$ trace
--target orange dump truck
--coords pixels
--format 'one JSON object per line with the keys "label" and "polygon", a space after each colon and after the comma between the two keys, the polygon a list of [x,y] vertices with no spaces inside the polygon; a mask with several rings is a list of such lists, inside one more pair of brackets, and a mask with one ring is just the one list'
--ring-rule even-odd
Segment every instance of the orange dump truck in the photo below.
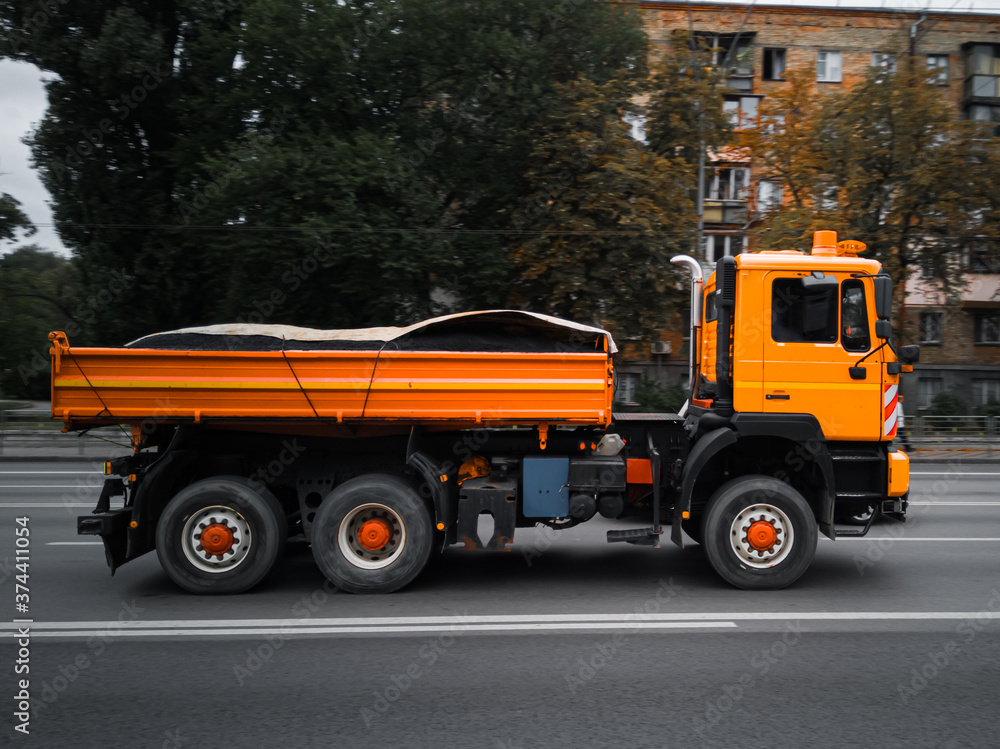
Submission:
{"label": "orange dump truck", "polygon": [[[615,343],[602,329],[525,312],[497,311],[451,315],[404,328],[321,331],[274,325],[220,325],[151,335],[120,348],[73,348],[63,332],[52,332],[52,411],[71,431],[120,424],[130,432],[135,454],[106,463],[106,481],[94,512],[78,519],[78,533],[102,537],[111,570],[154,549],[169,577],[191,593],[234,593],[248,589],[267,575],[290,537],[307,539],[322,572],[341,589],[354,592],[392,592],[416,578],[432,554],[454,545],[466,551],[509,550],[518,527],[568,528],[596,517],[647,516],[648,526],[607,531],[608,541],[658,546],[666,524],[678,546],[688,537],[704,545],[711,564],[727,581],[741,588],[781,588],[801,577],[813,558],[819,531],[830,537],[863,534],[881,513],[904,518],[909,475],[907,456],[894,448],[899,373],[912,369],[919,349],[894,346],[891,336],[891,282],[876,261],[858,258],[862,246],[820,231],[811,252],[767,252],[723,258],[705,284],[698,261],[683,255],[673,261],[692,270],[691,395],[681,414],[621,414],[612,412]],[[866,517],[864,529],[837,529],[836,521]],[[490,538],[479,537],[481,515],[494,521]]]}

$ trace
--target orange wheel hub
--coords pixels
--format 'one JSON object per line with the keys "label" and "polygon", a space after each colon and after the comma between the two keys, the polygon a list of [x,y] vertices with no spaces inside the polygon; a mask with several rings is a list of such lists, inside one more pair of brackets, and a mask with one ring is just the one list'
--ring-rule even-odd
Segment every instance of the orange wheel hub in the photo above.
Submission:
{"label": "orange wheel hub", "polygon": [[234,533],[228,526],[216,523],[208,526],[201,532],[200,544],[207,553],[218,555],[231,550],[234,540]]}
{"label": "orange wheel hub", "polygon": [[775,544],[777,540],[777,533],[773,524],[769,522],[761,520],[753,523],[747,531],[747,541],[755,550],[764,551],[771,549]]}
{"label": "orange wheel hub", "polygon": [[391,536],[391,532],[387,523],[380,519],[370,519],[363,524],[358,531],[358,540],[361,546],[366,549],[372,551],[376,551],[383,548],[388,542]]}

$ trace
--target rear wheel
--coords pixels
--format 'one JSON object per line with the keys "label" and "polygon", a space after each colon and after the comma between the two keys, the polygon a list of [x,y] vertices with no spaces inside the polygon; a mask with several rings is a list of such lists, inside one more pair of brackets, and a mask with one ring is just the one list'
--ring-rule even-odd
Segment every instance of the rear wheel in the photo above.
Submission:
{"label": "rear wheel", "polygon": [[817,524],[811,508],[798,491],[783,482],[764,476],[744,476],[728,482],[718,489],[709,502],[703,520],[703,545],[714,569],[729,583],[743,589],[779,589],[790,585],[804,573],[814,557],[818,536]]}
{"label": "rear wheel", "polygon": [[156,532],[157,553],[162,567],[173,581],[187,591],[202,594],[230,594],[243,592],[259,582],[267,573],[284,550],[287,539],[287,521],[279,503],[271,492],[241,477],[227,476],[201,480],[186,487],[169,502],[159,520]]}
{"label": "rear wheel", "polygon": [[325,576],[339,588],[349,592],[362,593],[392,592],[410,583],[426,565],[432,549],[433,531],[431,514],[427,506],[410,484],[393,475],[373,474],[352,479],[339,486],[324,499],[317,512],[312,527],[312,547],[315,560]]}

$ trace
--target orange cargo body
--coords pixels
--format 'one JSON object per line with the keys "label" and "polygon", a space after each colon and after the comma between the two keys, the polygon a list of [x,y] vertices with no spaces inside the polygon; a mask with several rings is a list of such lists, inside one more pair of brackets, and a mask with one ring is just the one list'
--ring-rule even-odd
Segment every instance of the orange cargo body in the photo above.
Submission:
{"label": "orange cargo body", "polygon": [[607,425],[611,422],[613,389],[611,352],[595,349],[542,352],[352,350],[216,351],[131,348],[72,348],[62,333],[53,333],[52,414],[73,430],[96,424],[125,423],[154,419],[160,423],[220,421],[260,422],[289,419],[369,425],[437,422],[451,428],[521,424]]}

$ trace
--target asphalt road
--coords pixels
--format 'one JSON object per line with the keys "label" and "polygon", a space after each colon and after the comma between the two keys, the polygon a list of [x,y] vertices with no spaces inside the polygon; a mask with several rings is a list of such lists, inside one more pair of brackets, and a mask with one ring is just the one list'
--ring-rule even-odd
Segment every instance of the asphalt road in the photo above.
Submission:
{"label": "asphalt road", "polygon": [[[353,596],[329,590],[306,548],[291,549],[261,586],[242,596],[209,598],[184,595],[161,573],[154,553],[127,565],[111,578],[100,547],[75,534],[75,517],[91,510],[100,484],[99,463],[0,463],[0,682],[8,706],[0,723],[0,746],[259,747],[666,747],[685,746],[806,747],[819,746],[992,747],[1000,745],[1000,596],[1000,465],[914,465],[911,517],[906,524],[882,522],[864,539],[821,540],[814,565],[792,589],[749,593],[730,588],[713,573],[699,547],[651,549],[603,543],[607,523],[592,522],[558,534],[518,530],[518,545],[508,554],[445,553],[407,590],[388,596]],[[17,643],[15,619],[15,520],[30,518],[30,686],[34,709],[27,737],[15,731]]]}

